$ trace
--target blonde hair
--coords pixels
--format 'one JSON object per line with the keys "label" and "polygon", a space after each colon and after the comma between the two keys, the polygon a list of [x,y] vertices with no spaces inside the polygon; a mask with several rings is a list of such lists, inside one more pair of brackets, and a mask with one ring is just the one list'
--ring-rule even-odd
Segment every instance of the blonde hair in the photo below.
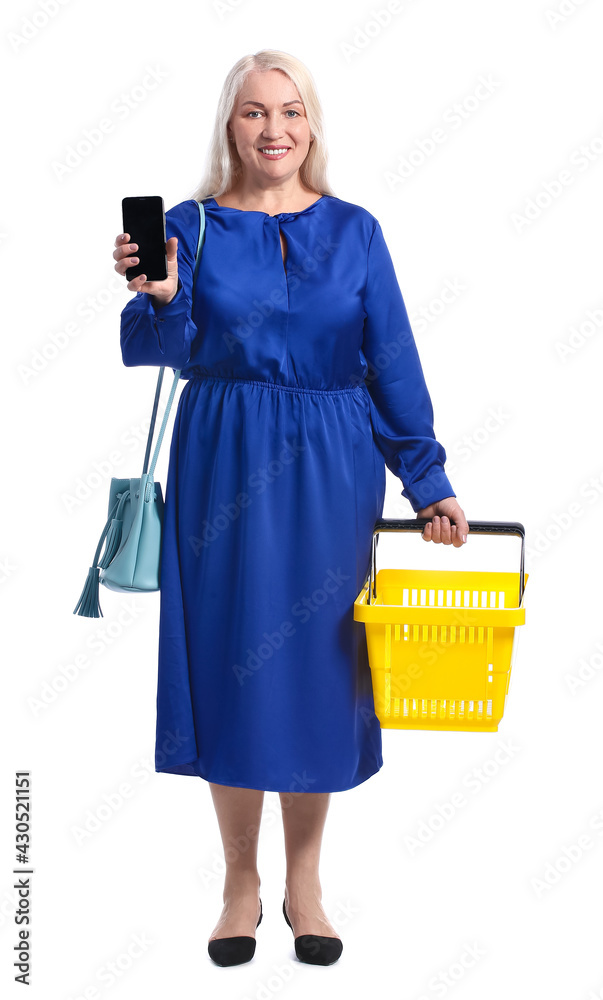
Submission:
{"label": "blonde hair", "polygon": [[244,56],[232,67],[225,80],[218,104],[211,143],[207,157],[204,176],[192,196],[197,202],[209,197],[216,197],[228,191],[237,183],[242,173],[242,166],[233,144],[227,138],[227,124],[234,110],[239,93],[249,73],[255,71],[281,70],[288,76],[296,87],[304,106],[311,132],[315,137],[299,172],[301,181],[304,186],[321,194],[334,195],[327,180],[327,155],[324,132],[323,113],[311,73],[299,59],[287,53],[272,49],[265,49],[253,54]]}

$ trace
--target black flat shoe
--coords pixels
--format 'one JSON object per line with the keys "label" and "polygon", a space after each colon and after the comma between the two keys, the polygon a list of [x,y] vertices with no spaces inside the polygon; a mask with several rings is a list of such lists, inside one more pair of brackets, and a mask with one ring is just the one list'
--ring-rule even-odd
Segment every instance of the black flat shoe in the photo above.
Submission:
{"label": "black flat shoe", "polygon": [[[306,934],[295,937],[294,941],[297,958],[301,961],[310,964],[326,966],[335,963],[339,958],[344,948],[341,939],[334,937]],[[283,914],[288,925],[293,929],[287,915],[285,901],[283,899]]]}
{"label": "black flat shoe", "polygon": [[[212,960],[221,967],[232,966],[249,962],[255,954],[256,942],[255,938],[250,936],[234,936],[223,938],[216,938],[208,942],[208,952]],[[261,899],[260,900],[260,915],[255,928],[260,924],[263,915]]]}

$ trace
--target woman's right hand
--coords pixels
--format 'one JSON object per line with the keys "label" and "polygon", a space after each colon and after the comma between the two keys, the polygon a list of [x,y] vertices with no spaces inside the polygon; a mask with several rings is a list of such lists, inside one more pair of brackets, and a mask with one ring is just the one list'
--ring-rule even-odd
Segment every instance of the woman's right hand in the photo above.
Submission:
{"label": "woman's right hand", "polygon": [[[145,292],[151,295],[161,305],[168,304],[178,291],[178,268],[177,255],[178,237],[172,237],[166,241],[166,249],[168,277],[161,281],[147,281],[144,274],[139,275],[127,283],[128,290],[138,292]],[[113,252],[113,256],[116,261],[115,270],[120,274],[125,276],[126,269],[137,264],[139,259],[134,255],[139,245],[128,242],[130,237],[128,233],[122,233],[117,236],[114,244],[117,249]]]}

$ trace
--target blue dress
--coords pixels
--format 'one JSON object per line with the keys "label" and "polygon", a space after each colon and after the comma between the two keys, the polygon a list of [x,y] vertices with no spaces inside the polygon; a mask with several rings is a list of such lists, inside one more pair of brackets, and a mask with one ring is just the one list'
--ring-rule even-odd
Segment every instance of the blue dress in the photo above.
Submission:
{"label": "blue dress", "polygon": [[[395,270],[378,220],[363,207],[325,194],[304,210],[274,215],[219,206],[214,198],[205,198],[206,232],[191,315],[192,282],[200,213],[194,199],[177,204],[166,213],[166,237],[178,236],[179,288],[169,305],[157,308],[147,293],[137,293],[121,312],[122,363],[181,369],[184,382],[175,415],[165,495],[161,574],[155,771],[199,776],[219,784],[282,792],[330,792],[348,790],[375,774],[383,765],[380,723],[375,715],[364,624],[353,620],[353,604],[368,575],[373,525],[383,512],[386,466],[400,479],[414,512],[454,493],[444,470],[445,452],[434,436],[432,406]],[[282,230],[288,246],[284,264],[279,234]]]}

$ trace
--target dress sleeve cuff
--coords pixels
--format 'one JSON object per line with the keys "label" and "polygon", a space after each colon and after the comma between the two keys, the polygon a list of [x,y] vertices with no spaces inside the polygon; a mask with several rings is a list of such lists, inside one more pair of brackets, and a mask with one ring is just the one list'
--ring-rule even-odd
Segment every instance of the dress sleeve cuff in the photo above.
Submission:
{"label": "dress sleeve cuff", "polygon": [[401,495],[408,499],[415,513],[442,499],[449,497],[456,497],[446,473],[442,470],[433,473],[405,487]]}

